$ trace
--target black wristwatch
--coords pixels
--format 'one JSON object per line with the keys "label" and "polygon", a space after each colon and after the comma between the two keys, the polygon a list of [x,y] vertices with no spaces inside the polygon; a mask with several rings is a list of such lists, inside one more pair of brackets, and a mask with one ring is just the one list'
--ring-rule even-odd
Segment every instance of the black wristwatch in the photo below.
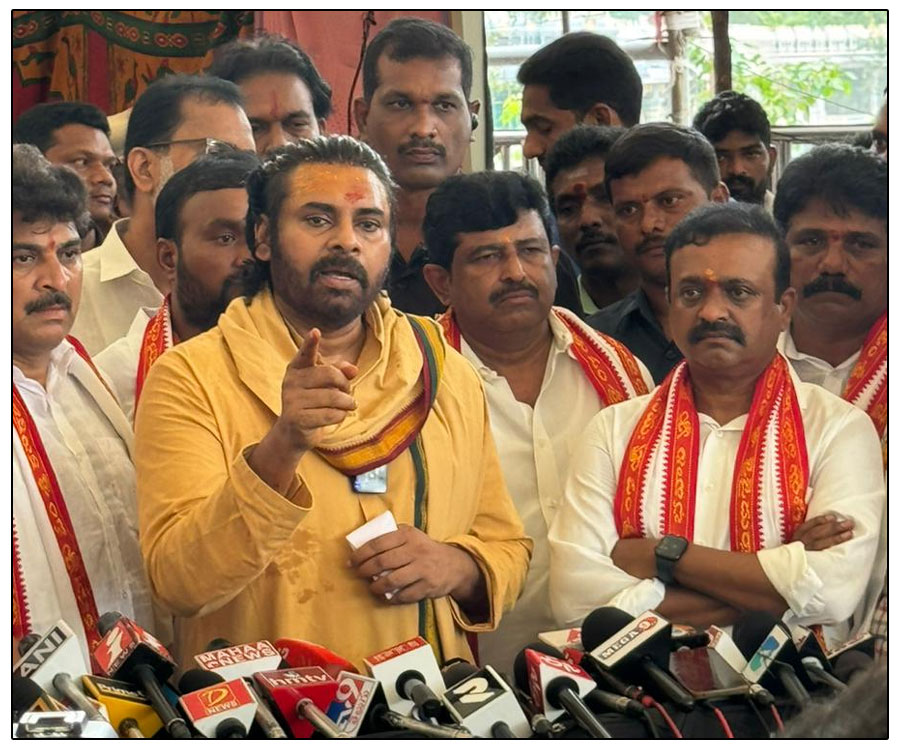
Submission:
{"label": "black wristwatch", "polygon": [[674,574],[674,570],[678,562],[685,552],[688,546],[688,540],[684,537],[673,535],[665,535],[655,548],[657,576],[666,585],[674,584],[676,580]]}

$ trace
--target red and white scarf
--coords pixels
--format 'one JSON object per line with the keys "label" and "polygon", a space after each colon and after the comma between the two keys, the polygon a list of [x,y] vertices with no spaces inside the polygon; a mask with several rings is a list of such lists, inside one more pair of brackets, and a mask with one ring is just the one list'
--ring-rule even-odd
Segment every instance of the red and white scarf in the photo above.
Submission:
{"label": "red and white scarf", "polygon": [[[91,585],[66,504],[48,456],[34,421],[15,384],[13,390],[13,422],[49,520],[67,573],[90,651],[100,642],[97,626],[99,616]],[[22,566],[14,518],[13,523],[13,637],[20,638],[32,631],[29,598],[41,599],[41,592],[27,593],[25,573]],[[79,356],[85,360],[100,381],[107,386],[81,343],[73,337],[66,337]]]}
{"label": "red and white scarf", "polygon": [[842,398],[863,410],[870,416],[881,440],[885,437],[887,429],[888,406],[888,316],[886,312],[875,323],[867,335],[859,357],[843,390]]}
{"label": "red and white scarf", "polygon": [[[754,552],[764,547],[763,531],[765,515],[771,510],[778,510],[783,543],[790,541],[794,531],[806,517],[809,468],[803,423],[795,389],[786,361],[778,353],[758,379],[734,465],[730,506],[731,551]],[[616,527],[621,538],[646,537],[650,527],[642,517],[645,499],[656,499],[662,507],[661,529],[653,533],[679,535],[693,542],[700,437],[699,418],[695,405],[687,362],[682,361],[666,378],[653,395],[637,423],[627,446],[621,466],[616,494]]]}
{"label": "red and white scarf", "polygon": [[145,329],[140,350],[135,389],[135,406],[134,410],[136,414],[138,401],[149,370],[155,361],[168,349],[179,343],[174,335],[170,310],[171,304],[171,298],[168,294],[157,312],[149,321]]}
{"label": "red and white scarf", "polygon": [[[590,383],[597,393],[602,404],[608,406],[649,392],[633,354],[621,343],[589,327],[574,314],[566,309],[553,307],[552,311],[573,336],[570,350],[580,365]],[[446,340],[460,353],[461,347],[461,332],[451,308],[439,317]]]}

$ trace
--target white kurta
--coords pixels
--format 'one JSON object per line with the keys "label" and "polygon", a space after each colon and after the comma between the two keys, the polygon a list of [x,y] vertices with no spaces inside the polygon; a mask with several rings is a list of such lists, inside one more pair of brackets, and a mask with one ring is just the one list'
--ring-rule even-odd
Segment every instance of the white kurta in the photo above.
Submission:
{"label": "white kurta", "polygon": [[[506,379],[484,365],[462,336],[461,353],[477,368],[486,393],[492,431],[507,487],[528,534],[534,540],[534,550],[524,588],[514,608],[505,614],[496,632],[481,633],[478,638],[480,662],[510,673],[515,656],[528,643],[536,641],[538,632],[556,629],[556,624],[549,602],[548,587],[549,567],[548,528],[561,501],[569,462],[586,425],[603,405],[571,350],[572,334],[552,312],[549,319],[553,336],[540,393],[534,407],[516,400]],[[650,389],[652,381],[645,367],[637,363]]]}
{"label": "white kurta", "polygon": [[163,296],[154,284],[150,276],[140,268],[122,241],[121,235],[129,220],[125,219],[115,222],[101,245],[83,254],[83,276],[81,300],[71,334],[81,341],[87,351],[93,356],[114,342],[127,334],[137,312],[143,307],[158,308],[163,302]]}
{"label": "white kurta", "polygon": [[[45,389],[13,365],[13,380],[37,428],[65,502],[89,578],[99,614],[115,609],[154,630],[150,593],[137,540],[137,514],[135,476],[130,456],[132,437],[130,425],[107,390],[71,345],[65,340],[53,351]],[[87,645],[79,612],[63,560],[44,505],[15,428],[13,432],[13,508],[32,631],[42,633],[62,617],[79,637],[87,660]]]}
{"label": "white kurta", "polygon": [[[864,595],[876,553],[885,499],[881,453],[873,424],[863,412],[825,390],[799,381],[792,373],[803,419],[810,469],[808,518],[831,511],[855,521],[853,539],[820,552],[806,552],[801,542],[781,544],[779,510],[766,510],[765,548],[756,554],[767,577],[790,607],[784,618],[789,624],[828,625],[825,638],[834,645],[851,632],[847,621]],[[618,540],[613,505],[621,463],[631,435],[651,396],[647,395],[604,409],[589,425],[577,449],[566,486],[565,499],[550,531],[551,564],[550,587],[554,612],[562,625],[577,624],[596,607],[613,604],[635,616],[647,609],[656,609],[665,595],[665,585],[657,578],[639,580],[616,567],[609,556]],[[700,414],[700,445],[693,543],[724,550],[730,549],[729,515],[733,469],[747,415],[740,416],[721,427],[708,415]],[[647,497],[643,507],[646,537],[659,537],[660,503]]]}
{"label": "white kurta", "polygon": [[107,347],[93,358],[95,364],[105,377],[130,422],[134,420],[136,380],[141,349],[147,324],[157,311],[153,308],[143,307],[136,314],[126,335]]}

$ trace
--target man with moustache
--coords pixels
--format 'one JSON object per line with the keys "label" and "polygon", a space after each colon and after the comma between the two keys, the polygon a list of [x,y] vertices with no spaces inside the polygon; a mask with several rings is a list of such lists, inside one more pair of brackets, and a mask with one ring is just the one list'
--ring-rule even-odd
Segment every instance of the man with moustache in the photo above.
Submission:
{"label": "man with moustache", "polygon": [[695,208],[709,202],[725,202],[728,198],[727,188],[721,183],[715,152],[707,140],[696,130],[667,123],[649,123],[633,127],[617,140],[607,155],[605,185],[614,209],[616,231],[620,245],[638,272],[641,283],[636,291],[588,318],[590,325],[624,343],[649,369],[656,384],[682,359],[669,327],[666,266],[664,248],[667,237],[676,224]]}
{"label": "man with moustache", "polygon": [[[879,442],[866,414],[818,386],[801,382],[775,346],[779,335],[790,323],[796,292],[790,285],[790,258],[780,231],[763,208],[735,203],[701,207],[674,228],[665,245],[671,330],[686,358],[652,394],[612,406],[592,420],[575,455],[562,506],[550,532],[552,606],[561,623],[572,624],[603,603],[616,606],[635,616],[652,608],[669,620],[698,627],[735,625],[747,611],[765,611],[791,625],[820,625],[830,650],[855,633],[848,621],[865,592],[878,541],[885,495]],[[815,539],[806,523],[829,513],[847,516],[852,527],[837,539]]]}
{"label": "man with moustache", "polygon": [[155,205],[158,262],[166,271],[172,292],[158,310],[144,308],[138,312],[127,335],[103,350],[94,360],[106,377],[130,420],[149,369],[165,350],[211,328],[232,299],[242,294],[244,276],[252,263],[244,230],[248,206],[245,180],[260,163],[251,153],[225,149],[198,158],[167,181]]}
{"label": "man with moustache", "polygon": [[44,633],[61,618],[73,629],[87,665],[100,637],[96,623],[101,613],[115,609],[153,628],[150,594],[138,545],[134,468],[131,461],[132,433],[128,422],[79,341],[68,335],[81,298],[81,232],[87,225],[86,190],[75,171],[49,164],[33,145],[13,146],[12,173],[12,324],[13,458],[12,484],[13,642],[31,632]]}
{"label": "man with moustache", "polygon": [[622,128],[601,126],[577,126],[557,140],[548,154],[545,173],[547,193],[556,222],[561,245],[581,269],[578,284],[582,308],[585,315],[590,315],[634,292],[638,285],[638,273],[618,244],[613,210],[605,187],[605,159],[614,142],[626,131]]}
{"label": "man with moustache", "polygon": [[260,35],[250,40],[236,40],[215,48],[213,62],[207,71],[208,75],[231,81],[241,89],[244,100],[244,108],[251,126],[258,154],[263,155],[273,149],[302,139],[315,137],[326,133],[326,121],[332,112],[331,88],[317,70],[309,56],[289,40],[269,35]]}
{"label": "man with moustache", "polygon": [[[521,591],[531,547],[504,485],[477,375],[459,354],[446,347],[436,322],[399,313],[380,292],[389,265],[393,227],[392,182],[386,166],[369,146],[345,136],[308,140],[278,149],[249,179],[248,237],[254,242],[255,274],[247,276],[246,297],[233,300],[215,327],[164,354],[149,373],[136,414],[136,438],[142,548],[155,592],[177,615],[177,655],[185,662],[216,634],[236,643],[295,634],[328,646],[353,662],[420,633],[442,659],[471,656],[465,633],[492,630]],[[399,526],[352,551],[344,536],[388,510]]]}
{"label": "man with moustache", "polygon": [[69,166],[79,174],[88,189],[88,207],[92,223],[83,239],[83,248],[87,250],[100,245],[114,220],[114,201],[117,186],[113,171],[119,162],[110,144],[110,128],[104,113],[93,105],[81,102],[51,102],[36,105],[21,115],[13,126],[13,142],[34,144],[51,163]]}
{"label": "man with moustache", "polygon": [[[868,413],[887,457],[888,421],[888,164],[878,156],[853,146],[830,144],[819,146],[791,162],[784,171],[776,193],[775,214],[791,250],[791,278],[799,299],[789,330],[779,341],[779,351],[785,355],[803,381],[817,384]],[[857,621],[866,625],[886,580],[886,521],[869,589],[858,611]],[[887,595],[880,600],[870,631],[877,636],[877,654],[887,652]],[[849,531],[850,522],[842,519],[824,519],[813,533],[826,537]]]}
{"label": "man with moustache", "polygon": [[166,272],[157,262],[154,207],[156,199],[167,180],[199,155],[205,153],[220,141],[241,149],[254,150],[254,142],[238,88],[232,83],[211,77],[179,74],[168,76],[152,83],[138,98],[129,118],[125,144],[125,187],[130,199],[131,211],[129,218],[115,222],[104,242],[84,258],[83,300],[73,331],[92,356],[127,334],[136,315],[142,307],[158,308],[170,290]]}
{"label": "man with moustache", "polygon": [[722,181],[726,184],[732,197],[738,201],[757,204],[771,211],[774,198],[774,194],[768,190],[769,179],[778,153],[771,143],[771,130],[768,117],[760,104],[748,96],[732,91],[724,91],[705,104],[695,116],[693,126],[709,140],[716,152]]}
{"label": "man with moustache", "polygon": [[440,319],[448,342],[473,364],[481,378],[486,393],[491,425],[507,486],[535,549],[525,587],[513,610],[504,617],[497,631],[479,635],[480,661],[507,670],[523,645],[536,639],[537,633],[557,628],[549,607],[547,532],[563,490],[568,464],[587,422],[603,407],[647,392],[653,384],[646,370],[621,344],[591,329],[569,310],[553,306],[556,282],[555,264],[559,249],[551,243],[552,220],[541,188],[534,179],[512,172],[486,172],[449,177],[430,197],[423,227],[430,261],[424,268],[425,277],[448,309]]}

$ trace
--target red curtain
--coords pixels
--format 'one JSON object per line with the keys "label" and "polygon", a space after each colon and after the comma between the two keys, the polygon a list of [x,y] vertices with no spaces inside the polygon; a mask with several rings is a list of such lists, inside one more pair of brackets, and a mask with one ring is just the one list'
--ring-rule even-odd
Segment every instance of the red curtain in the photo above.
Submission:
{"label": "red curtain", "polygon": [[[367,11],[256,11],[254,28],[284,36],[296,42],[313,60],[319,72],[333,89],[333,114],[326,125],[330,133],[347,133],[347,111],[352,81],[359,60],[363,35],[363,20]],[[374,11],[376,25],[370,27],[369,40],[390,21],[397,17],[414,16],[449,25],[449,11],[379,11]],[[354,97],[361,96],[361,81],[359,76]]]}

